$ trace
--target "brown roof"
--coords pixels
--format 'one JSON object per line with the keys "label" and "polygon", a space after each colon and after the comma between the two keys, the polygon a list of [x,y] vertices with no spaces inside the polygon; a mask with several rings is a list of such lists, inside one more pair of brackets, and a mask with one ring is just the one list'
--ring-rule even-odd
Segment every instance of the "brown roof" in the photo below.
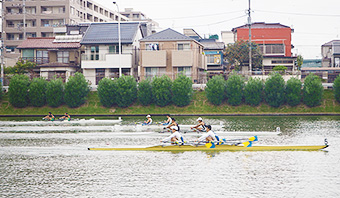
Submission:
{"label": "brown roof", "polygon": [[52,49],[71,48],[80,48],[80,43],[78,42],[67,42],[63,43],[59,42],[52,42],[56,39],[53,37],[37,37],[33,38],[28,38],[21,43],[17,48],[22,49]]}
{"label": "brown roof", "polygon": [[[291,28],[288,26],[286,26],[279,23],[270,23],[258,22],[254,22],[256,23],[252,23],[251,26],[252,29],[257,29],[274,28]],[[246,28],[247,30],[249,27],[247,23],[246,25],[244,25],[237,27],[233,28],[232,31],[233,32],[237,31],[237,29],[242,29]]]}

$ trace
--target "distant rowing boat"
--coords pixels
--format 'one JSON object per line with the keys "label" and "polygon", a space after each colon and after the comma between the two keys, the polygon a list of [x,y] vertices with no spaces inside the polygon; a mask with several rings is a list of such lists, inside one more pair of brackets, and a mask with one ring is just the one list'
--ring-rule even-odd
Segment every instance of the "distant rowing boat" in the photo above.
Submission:
{"label": "distant rowing boat", "polygon": [[63,125],[111,125],[120,123],[122,120],[120,117],[119,119],[111,120],[106,120],[86,119],[72,119],[69,121],[65,120],[61,121],[62,120],[48,121],[0,121],[0,126],[44,126]]}
{"label": "distant rowing boat", "polygon": [[309,145],[311,146],[296,145],[288,146],[290,145],[282,146],[259,146],[245,147],[241,145],[236,146],[232,145],[218,145],[217,144],[215,148],[207,148],[207,147],[203,145],[197,146],[190,145],[186,145],[178,146],[180,145],[166,146],[159,145],[155,146],[147,147],[123,148],[88,148],[88,150],[97,151],[315,151],[327,148],[329,146],[327,145]]}

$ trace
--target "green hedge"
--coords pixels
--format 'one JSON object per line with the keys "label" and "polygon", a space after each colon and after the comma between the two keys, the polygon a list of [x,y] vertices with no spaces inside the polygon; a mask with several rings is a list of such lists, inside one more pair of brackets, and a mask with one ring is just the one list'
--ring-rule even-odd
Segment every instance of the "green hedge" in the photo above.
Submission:
{"label": "green hedge", "polygon": [[138,91],[137,96],[140,103],[144,106],[146,106],[152,103],[152,89],[151,82],[150,78],[149,78],[142,80],[138,85]]}
{"label": "green hedge", "polygon": [[153,100],[157,106],[165,106],[171,103],[172,99],[172,92],[171,94],[172,86],[172,82],[170,78],[168,76],[164,75],[161,77],[154,77],[151,84],[152,86],[152,92]]}
{"label": "green hedge", "polygon": [[88,83],[82,73],[75,73],[75,75],[70,77],[65,85],[65,101],[68,106],[72,108],[78,107],[85,103],[86,101],[87,96],[90,90],[89,87]]}
{"label": "green hedge", "polygon": [[192,99],[193,90],[192,87],[192,80],[188,77],[182,74],[181,74],[173,81],[172,90],[172,94],[173,94],[172,98],[172,102],[177,106],[181,107],[189,105]]}
{"label": "green hedge", "polygon": [[9,102],[15,107],[23,108],[24,107],[28,106],[29,102],[28,93],[28,89],[30,82],[29,78],[25,75],[21,74],[20,75],[16,74],[11,78],[9,86]]}
{"label": "green hedge", "polygon": [[273,107],[279,107],[285,103],[285,82],[282,76],[278,73],[274,73],[266,80],[265,85],[265,90],[264,88],[265,95],[265,99],[268,104]]}
{"label": "green hedge", "polygon": [[250,77],[244,88],[244,93],[245,103],[252,106],[257,106],[262,102],[263,98],[263,89],[264,85],[262,80],[258,78],[254,78]]}
{"label": "green hedge", "polygon": [[302,86],[301,80],[300,80],[296,78],[291,78],[287,81],[286,88],[286,99],[287,103],[291,106],[296,106],[299,104],[300,104],[302,96],[301,90]]}
{"label": "green hedge", "polygon": [[224,101],[226,94],[225,95],[226,87],[226,82],[223,77],[224,76],[217,75],[219,76],[214,76],[207,82],[205,90],[208,101],[215,105],[219,105]]}
{"label": "green hedge", "polygon": [[303,96],[303,100],[304,104],[310,107],[320,106],[323,98],[323,88],[321,79],[317,76],[312,73],[306,77],[304,81]]}
{"label": "green hedge", "polygon": [[340,104],[340,75],[338,75],[336,79],[335,78],[333,86],[334,92],[334,96],[337,102],[338,101]]}
{"label": "green hedge", "polygon": [[40,107],[45,105],[46,103],[46,97],[47,83],[45,79],[41,78],[34,78],[31,82],[29,86],[29,96],[30,104],[35,107]]}
{"label": "green hedge", "polygon": [[116,86],[113,80],[106,78],[104,78],[99,81],[97,90],[98,92],[98,96],[102,105],[106,107],[112,107],[116,102]]}
{"label": "green hedge", "polygon": [[243,99],[244,83],[245,85],[244,80],[242,76],[234,73],[233,74],[229,76],[228,80],[226,82],[226,86],[227,102],[231,105],[235,106],[240,105]]}
{"label": "green hedge", "polygon": [[137,96],[137,83],[134,77],[130,76],[124,76],[124,75],[114,81],[116,85],[116,102],[119,107],[127,107],[131,105],[136,100]]}
{"label": "green hedge", "polygon": [[63,104],[64,96],[64,84],[61,78],[57,79],[53,79],[47,83],[46,95],[46,99],[48,106],[53,107],[57,107]]}

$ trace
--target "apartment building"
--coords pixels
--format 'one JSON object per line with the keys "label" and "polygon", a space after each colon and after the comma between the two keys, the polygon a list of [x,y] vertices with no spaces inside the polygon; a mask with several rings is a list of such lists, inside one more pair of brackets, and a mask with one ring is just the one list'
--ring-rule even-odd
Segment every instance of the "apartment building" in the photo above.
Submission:
{"label": "apartment building", "polygon": [[132,9],[134,8],[124,8],[126,9],[122,12],[119,13],[126,17],[131,21],[137,21],[148,22],[148,25],[152,27],[148,28],[149,29],[153,31],[148,33],[149,34],[156,33],[157,29],[159,29],[160,28],[158,23],[149,18],[143,13],[140,11],[136,11]]}
{"label": "apartment building", "polygon": [[52,37],[60,33],[64,33],[66,30],[65,24],[77,24],[83,22],[103,22],[116,21],[120,18],[123,21],[129,21],[127,17],[123,16],[117,12],[103,6],[91,0],[3,0],[3,22],[2,37],[4,40],[4,46],[6,49],[4,54],[5,66],[13,66],[17,61],[20,54],[16,46],[20,45],[23,40],[30,37]]}
{"label": "apartment building", "polygon": [[155,33],[140,40],[140,46],[141,50],[140,57],[140,66],[139,70],[141,79],[150,78],[157,76],[168,75],[171,79],[175,79],[177,75],[181,73],[191,78],[194,83],[206,83],[206,65],[205,56],[203,50],[203,45],[194,39],[184,35],[172,29],[168,28],[168,29]]}

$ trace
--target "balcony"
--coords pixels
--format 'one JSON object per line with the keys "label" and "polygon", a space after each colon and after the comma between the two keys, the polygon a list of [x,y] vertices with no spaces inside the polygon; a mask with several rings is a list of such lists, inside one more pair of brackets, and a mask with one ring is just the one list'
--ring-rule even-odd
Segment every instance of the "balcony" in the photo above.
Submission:
{"label": "balcony", "polygon": [[176,50],[172,51],[172,66],[175,67],[192,66],[193,66],[194,61],[193,60],[193,52],[189,50]]}
{"label": "balcony", "polygon": [[165,50],[161,50],[159,51],[142,51],[141,56],[142,54],[142,66],[145,67],[166,67],[166,52]]}
{"label": "balcony", "polygon": [[[81,58],[82,62],[82,68],[90,69],[99,68],[130,68],[133,66],[132,63],[132,54],[120,54],[122,55],[116,54],[100,54],[97,56],[89,54],[83,54]],[[93,59],[97,59],[98,60],[93,60]]]}

